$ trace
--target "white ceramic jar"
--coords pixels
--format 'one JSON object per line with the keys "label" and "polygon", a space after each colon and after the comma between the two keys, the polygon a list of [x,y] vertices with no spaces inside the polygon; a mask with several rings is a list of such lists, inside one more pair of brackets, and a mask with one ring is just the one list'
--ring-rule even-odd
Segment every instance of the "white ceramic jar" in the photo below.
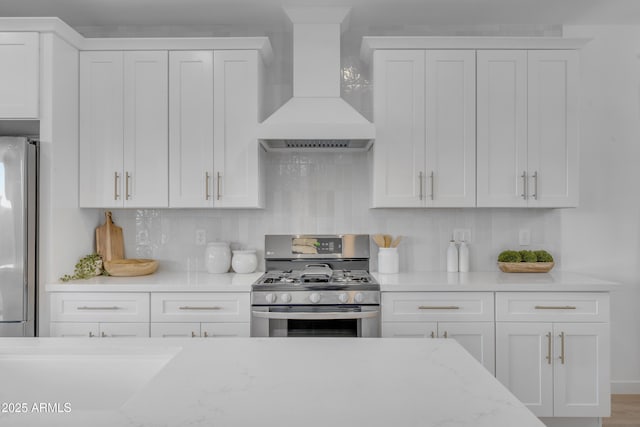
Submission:
{"label": "white ceramic jar", "polygon": [[378,272],[384,274],[394,274],[399,272],[399,257],[397,248],[379,248],[378,259]]}
{"label": "white ceramic jar", "polygon": [[233,250],[232,266],[233,270],[237,273],[244,274],[252,273],[256,270],[258,263],[256,251],[252,249],[248,250]]}
{"label": "white ceramic jar", "polygon": [[207,244],[205,255],[205,263],[207,271],[214,274],[227,273],[229,270],[231,263],[231,252],[229,243],[225,242],[213,242]]}

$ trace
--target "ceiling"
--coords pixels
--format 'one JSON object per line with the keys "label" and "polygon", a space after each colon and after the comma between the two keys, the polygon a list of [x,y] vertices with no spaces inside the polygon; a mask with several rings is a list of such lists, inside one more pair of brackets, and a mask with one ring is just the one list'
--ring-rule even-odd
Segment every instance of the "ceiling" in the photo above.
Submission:
{"label": "ceiling", "polygon": [[0,0],[0,16],[57,16],[73,27],[144,26],[258,25],[262,27],[286,25],[287,21],[282,10],[282,5],[352,5],[351,25],[420,25],[433,24],[444,25],[529,24],[640,24],[640,0],[24,0]]}

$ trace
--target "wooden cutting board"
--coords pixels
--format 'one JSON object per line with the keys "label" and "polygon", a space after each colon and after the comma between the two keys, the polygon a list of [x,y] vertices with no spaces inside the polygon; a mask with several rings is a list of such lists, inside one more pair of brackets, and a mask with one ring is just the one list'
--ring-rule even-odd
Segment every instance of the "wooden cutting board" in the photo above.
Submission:
{"label": "wooden cutting board", "polygon": [[124,259],[124,248],[122,228],[115,225],[112,219],[112,213],[109,211],[105,211],[105,222],[103,225],[96,227],[96,251],[103,259],[103,261],[108,261]]}

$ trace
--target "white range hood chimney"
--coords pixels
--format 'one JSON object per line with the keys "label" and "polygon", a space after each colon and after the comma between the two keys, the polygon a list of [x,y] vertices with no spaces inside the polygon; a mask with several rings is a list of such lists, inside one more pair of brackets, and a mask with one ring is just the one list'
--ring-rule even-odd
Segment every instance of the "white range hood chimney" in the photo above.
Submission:
{"label": "white range hood chimney", "polygon": [[258,137],[267,150],[368,150],[375,136],[375,126],[340,97],[341,66],[340,61],[340,35],[347,23],[350,9],[346,7],[306,7],[304,8],[286,8],[285,12],[293,23],[293,97],[262,123],[258,129]]}

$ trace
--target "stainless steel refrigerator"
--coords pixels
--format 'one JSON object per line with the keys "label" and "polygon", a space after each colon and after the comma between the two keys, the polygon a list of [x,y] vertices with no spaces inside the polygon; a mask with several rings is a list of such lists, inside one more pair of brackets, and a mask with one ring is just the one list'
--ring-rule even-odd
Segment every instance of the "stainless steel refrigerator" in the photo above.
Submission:
{"label": "stainless steel refrigerator", "polygon": [[36,336],[37,236],[37,220],[39,148],[37,141],[24,137],[0,137],[0,336]]}

